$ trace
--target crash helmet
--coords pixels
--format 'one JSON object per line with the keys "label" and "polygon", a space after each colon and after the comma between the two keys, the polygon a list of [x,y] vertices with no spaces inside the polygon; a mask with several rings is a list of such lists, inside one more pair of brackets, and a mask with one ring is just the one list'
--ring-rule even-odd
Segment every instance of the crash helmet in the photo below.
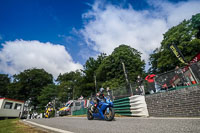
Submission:
{"label": "crash helmet", "polygon": [[103,92],[104,90],[104,88],[100,88],[100,92]]}

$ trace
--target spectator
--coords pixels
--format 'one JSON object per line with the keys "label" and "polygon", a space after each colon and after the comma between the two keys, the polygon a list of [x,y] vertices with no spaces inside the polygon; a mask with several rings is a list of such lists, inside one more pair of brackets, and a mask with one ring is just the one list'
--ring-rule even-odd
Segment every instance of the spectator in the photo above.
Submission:
{"label": "spectator", "polygon": [[145,92],[143,84],[143,80],[140,76],[139,74],[136,81],[142,95],[145,95]]}
{"label": "spectator", "polygon": [[180,84],[177,84],[181,86],[187,85],[187,79],[186,79],[184,74],[181,68],[178,67],[180,66],[176,66],[175,71],[175,72],[178,76],[180,80]]}
{"label": "spectator", "polygon": [[154,77],[155,87],[156,92],[160,92],[161,88],[159,84],[156,80],[157,76],[156,74],[155,78],[156,77],[155,79]]}
{"label": "spectator", "polygon": [[29,117],[29,119],[32,119],[32,112],[30,112]]}
{"label": "spectator", "polygon": [[137,88],[135,90],[135,95],[141,95],[142,94],[140,90]]}
{"label": "spectator", "polygon": [[77,100],[83,100],[84,97],[81,95],[81,97]]}
{"label": "spectator", "polygon": [[107,87],[106,90],[109,96],[110,94],[111,96],[111,92],[109,87]]}
{"label": "spectator", "polygon": [[149,73],[149,75],[145,77],[145,81],[146,79],[148,83],[148,89],[151,95],[152,94],[156,92],[155,87],[154,78],[156,75],[155,74],[151,74],[151,76]]}
{"label": "spectator", "polygon": [[165,89],[163,90],[168,91],[168,87],[166,83],[162,85],[162,89]]}
{"label": "spectator", "polygon": [[110,98],[112,101],[114,97],[113,96],[111,91],[109,87],[106,88],[107,94]]}

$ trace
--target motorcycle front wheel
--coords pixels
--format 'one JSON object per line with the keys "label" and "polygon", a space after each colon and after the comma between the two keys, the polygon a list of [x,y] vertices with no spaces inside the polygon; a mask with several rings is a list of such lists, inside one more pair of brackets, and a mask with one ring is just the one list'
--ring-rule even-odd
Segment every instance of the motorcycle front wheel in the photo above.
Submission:
{"label": "motorcycle front wheel", "polygon": [[87,115],[87,119],[89,120],[93,120],[94,118],[91,112],[91,110],[92,109],[88,108]]}
{"label": "motorcycle front wheel", "polygon": [[107,107],[104,113],[105,120],[110,121],[112,121],[114,119],[115,113],[114,109],[111,107]]}

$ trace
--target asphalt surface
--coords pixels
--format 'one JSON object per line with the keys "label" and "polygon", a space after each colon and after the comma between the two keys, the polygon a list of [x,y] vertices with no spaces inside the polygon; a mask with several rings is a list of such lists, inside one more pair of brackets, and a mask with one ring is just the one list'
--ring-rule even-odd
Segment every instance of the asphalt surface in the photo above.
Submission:
{"label": "asphalt surface", "polygon": [[87,118],[73,117],[56,117],[58,118],[42,119],[37,119],[27,120],[29,121],[48,126],[68,131],[76,133],[200,133],[200,118],[149,118],[131,117],[115,118],[115,120],[110,122],[102,120],[87,120]]}

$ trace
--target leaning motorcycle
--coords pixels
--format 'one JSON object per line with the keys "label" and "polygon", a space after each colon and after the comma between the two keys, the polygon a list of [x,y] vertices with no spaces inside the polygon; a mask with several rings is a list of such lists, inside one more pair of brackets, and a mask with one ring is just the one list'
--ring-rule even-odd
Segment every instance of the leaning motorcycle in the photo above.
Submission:
{"label": "leaning motorcycle", "polygon": [[52,107],[48,107],[45,112],[45,118],[50,118],[54,110]]}
{"label": "leaning motorcycle", "polygon": [[[113,103],[110,97],[111,96],[106,96],[108,97],[104,97],[104,99],[100,100],[98,105],[94,103],[93,99],[92,101],[91,99],[90,104],[88,108],[87,115],[88,120],[93,120],[95,118],[104,120],[108,121],[112,121],[114,119],[115,113],[113,106]],[[92,107],[95,106],[95,108],[93,111]]]}

